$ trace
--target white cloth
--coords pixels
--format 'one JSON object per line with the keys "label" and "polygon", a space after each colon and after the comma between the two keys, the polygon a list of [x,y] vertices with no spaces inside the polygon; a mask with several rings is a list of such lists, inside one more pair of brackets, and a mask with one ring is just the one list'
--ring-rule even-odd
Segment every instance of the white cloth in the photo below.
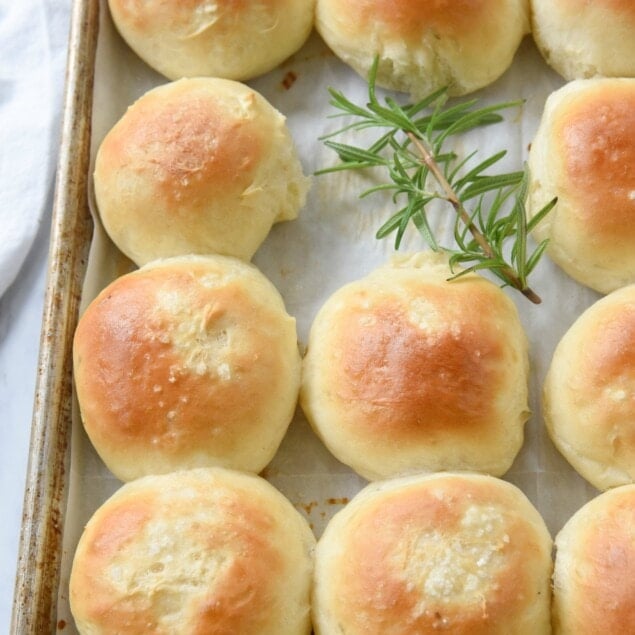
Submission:
{"label": "white cloth", "polygon": [[22,509],[39,338],[46,270],[47,233],[42,226],[50,224],[53,184],[57,159],[71,0],[0,0],[0,296],[0,417],[3,442],[0,448],[0,489],[3,493],[0,505],[0,568],[5,574],[0,581],[0,632],[9,633],[13,595],[14,575],[21,529]]}
{"label": "white cloth", "polygon": [[71,0],[0,0],[0,296],[10,286],[20,272],[41,222],[49,222],[48,196],[53,184],[59,144],[59,127],[62,105],[70,8]]}

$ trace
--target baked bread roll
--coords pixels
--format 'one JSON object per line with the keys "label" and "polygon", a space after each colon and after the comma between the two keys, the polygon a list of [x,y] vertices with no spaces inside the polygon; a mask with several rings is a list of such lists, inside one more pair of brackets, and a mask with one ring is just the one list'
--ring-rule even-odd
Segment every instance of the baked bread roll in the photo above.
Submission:
{"label": "baked bread roll", "polygon": [[378,56],[377,85],[409,93],[416,99],[446,86],[450,95],[461,95],[474,91],[495,81],[511,64],[516,51],[524,35],[529,32],[528,0],[418,0],[316,0],[316,28],[333,52],[366,79],[374,58]]}
{"label": "baked bread roll", "polygon": [[528,214],[533,216],[554,197],[558,197],[558,204],[534,230],[537,240],[549,238],[548,255],[576,280],[602,293],[607,293],[621,286],[635,282],[635,144],[635,79],[576,80],[556,91],[548,98],[540,125],[530,150],[528,162],[530,173],[529,191],[527,204]]}
{"label": "baked bread roll", "polygon": [[635,3],[631,0],[530,0],[533,37],[540,51],[549,65],[567,80],[604,76],[615,77],[635,77]]}
{"label": "baked bread roll", "polygon": [[403,478],[370,485],[355,497],[344,510],[334,516],[317,544],[312,609],[316,635],[343,633],[347,635],[429,635],[445,632],[457,635],[546,635],[550,633],[551,538],[541,517],[519,489],[508,483],[488,476],[463,474],[438,474]]}
{"label": "baked bread roll", "polygon": [[308,185],[283,116],[255,91],[239,83],[220,79],[198,78],[183,80],[152,89],[133,104],[104,139],[97,154],[94,177],[96,200],[105,229],[119,249],[137,264],[142,265],[154,259],[192,253],[218,253],[250,259],[276,222],[295,218],[304,202]]}
{"label": "baked bread roll", "polygon": [[553,609],[554,635],[632,635],[635,631],[635,541],[633,533],[635,526],[635,486],[628,485],[605,492],[582,507],[567,523],[557,536],[553,591],[554,598]]}
{"label": "baked bread roll", "polygon": [[157,634],[190,635],[207,633],[253,635],[304,635],[310,633],[310,586],[315,539],[305,520],[281,494],[261,478],[218,468],[210,468],[146,477],[125,485],[101,506],[88,522],[76,550],[70,580],[70,606],[81,635],[117,634],[122,635]]}
{"label": "baked bread roll", "polygon": [[301,404],[316,433],[335,456],[367,479],[380,479],[419,471],[468,470],[500,475],[508,470],[523,442],[523,424],[528,417],[527,398],[528,367],[526,339],[513,303],[496,285],[473,273],[448,283],[451,273],[444,255],[429,253],[396,259],[362,279],[347,285],[331,296],[318,313],[311,328],[303,370]]}
{"label": "baked bread roll", "polygon": [[593,305],[580,316],[564,336],[556,348],[544,385],[544,415],[546,426],[555,445],[574,468],[595,487],[601,490],[635,481],[635,284],[612,293]]}
{"label": "baked bread roll", "polygon": [[111,14],[118,31],[131,48],[151,67],[171,79],[191,76],[211,76],[239,80],[251,79],[272,70],[301,47],[313,28],[315,0],[218,0],[211,2],[200,0],[143,0],[109,0]]}
{"label": "baked bread roll", "polygon": [[74,377],[81,415],[88,436],[108,468],[121,480],[189,468],[216,465],[254,472],[262,470],[273,457],[292,418],[299,390],[301,365],[294,319],[288,315],[278,291],[256,268],[233,258],[218,256],[191,256],[158,261],[114,281],[91,303],[79,321],[74,340]]}

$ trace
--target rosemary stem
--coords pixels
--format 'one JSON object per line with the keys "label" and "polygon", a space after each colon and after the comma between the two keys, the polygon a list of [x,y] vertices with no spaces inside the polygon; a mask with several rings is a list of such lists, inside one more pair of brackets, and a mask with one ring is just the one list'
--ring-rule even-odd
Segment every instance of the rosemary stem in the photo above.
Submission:
{"label": "rosemary stem", "polygon": [[[428,168],[443,190],[447,201],[451,204],[487,257],[492,257],[493,253],[489,244],[483,235],[473,223],[469,214],[443,173],[433,155],[428,149],[422,139],[410,131],[404,131],[411,141],[418,152],[422,161]],[[541,304],[541,298],[530,288],[522,285],[521,281],[511,267],[504,267],[500,272],[510,285],[518,290],[534,304]]]}
{"label": "rosemary stem", "polygon": [[452,205],[484,252],[488,257],[492,256],[491,248],[482,234],[474,224],[461,202],[442,172],[432,154],[421,139],[411,132],[406,132],[407,136],[410,138],[420,155],[422,160],[431,172],[444,191],[447,201]]}
{"label": "rosemary stem", "polygon": [[542,301],[541,297],[534,292],[530,287],[526,287],[523,289],[519,289],[522,294],[535,304],[540,304]]}

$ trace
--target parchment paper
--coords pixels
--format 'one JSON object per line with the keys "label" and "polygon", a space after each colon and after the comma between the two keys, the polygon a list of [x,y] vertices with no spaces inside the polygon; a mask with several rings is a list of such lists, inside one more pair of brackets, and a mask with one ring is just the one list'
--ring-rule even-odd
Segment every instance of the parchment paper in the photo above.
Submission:
{"label": "parchment paper", "polygon": [[[313,177],[312,190],[298,220],[275,226],[253,261],[283,294],[289,314],[296,316],[300,346],[304,347],[312,319],[327,297],[342,285],[366,274],[394,254],[392,239],[377,241],[374,234],[394,208],[389,200],[373,197],[359,201],[358,194],[372,183],[368,175],[341,173]],[[540,413],[540,390],[556,344],[575,319],[600,296],[570,279],[545,257],[532,277],[532,287],[543,297],[543,305],[536,306],[512,290],[507,291],[517,305],[530,342],[530,407],[534,414],[526,426],[526,441],[510,472],[503,478],[519,486],[536,506],[554,535],[574,512],[597,492],[572,470],[548,439]],[[343,119],[329,119],[328,87],[336,87],[359,103],[366,103],[366,82],[336,58],[315,33],[301,50],[276,70],[250,83],[286,116],[307,174],[336,162],[335,156],[317,138],[344,125]],[[299,409],[274,460],[263,474],[307,517],[318,538],[330,517],[365,485],[365,481],[332,457],[312,432]],[[501,169],[521,169],[540,118],[546,97],[564,83],[543,61],[530,38],[525,38],[509,71],[490,87],[475,94],[483,104],[523,98],[524,106],[508,113],[506,122],[461,137],[466,150],[477,148],[482,159],[501,148],[509,150]],[[116,33],[103,3],[96,71],[92,153],[93,158],[102,138],[138,96],[167,80],[152,71],[132,53]],[[68,581],[75,545],[88,518],[121,484],[110,474],[92,448],[76,414],[73,427],[69,502],[64,532],[64,558],[57,617],[65,633],[76,633],[68,606]],[[83,301],[85,306],[110,280],[134,268],[110,243],[97,219]],[[400,252],[423,250],[422,239],[413,232],[407,235]],[[451,210],[436,220],[438,231],[449,238],[452,228]]]}

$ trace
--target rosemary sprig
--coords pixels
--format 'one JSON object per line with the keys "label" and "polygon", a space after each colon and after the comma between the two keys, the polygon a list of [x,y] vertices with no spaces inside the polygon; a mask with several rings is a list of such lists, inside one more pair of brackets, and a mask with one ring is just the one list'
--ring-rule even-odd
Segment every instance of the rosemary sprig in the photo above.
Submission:
{"label": "rosemary sprig", "polygon": [[[521,102],[509,102],[478,108],[474,99],[448,107],[445,89],[437,91],[414,104],[402,106],[389,96],[381,103],[375,93],[376,59],[368,78],[368,102],[365,107],[354,104],[339,91],[330,88],[331,104],[339,111],[335,116],[353,116],[353,122],[322,138],[338,155],[341,163],[316,172],[320,173],[381,167],[388,173],[389,181],[375,186],[362,193],[362,197],[381,191],[391,192],[393,201],[400,207],[377,231],[377,239],[395,233],[395,249],[399,248],[406,229],[411,221],[432,250],[448,252],[451,269],[460,264],[467,267],[451,278],[457,278],[469,272],[487,269],[502,281],[503,286],[512,286],[537,305],[542,299],[528,286],[528,278],[547,246],[547,240],[542,241],[530,254],[527,247],[527,235],[556,204],[555,198],[528,222],[524,205],[527,183],[527,170],[497,174],[485,173],[504,157],[507,152],[501,151],[472,166],[476,151],[463,158],[444,148],[449,138],[476,128],[502,121],[501,111],[518,106]],[[430,226],[427,206],[436,199],[449,203],[455,212],[454,236],[456,245],[451,247],[440,246]],[[364,148],[338,142],[332,139],[346,131],[360,131],[375,128],[381,132],[369,147]]]}

